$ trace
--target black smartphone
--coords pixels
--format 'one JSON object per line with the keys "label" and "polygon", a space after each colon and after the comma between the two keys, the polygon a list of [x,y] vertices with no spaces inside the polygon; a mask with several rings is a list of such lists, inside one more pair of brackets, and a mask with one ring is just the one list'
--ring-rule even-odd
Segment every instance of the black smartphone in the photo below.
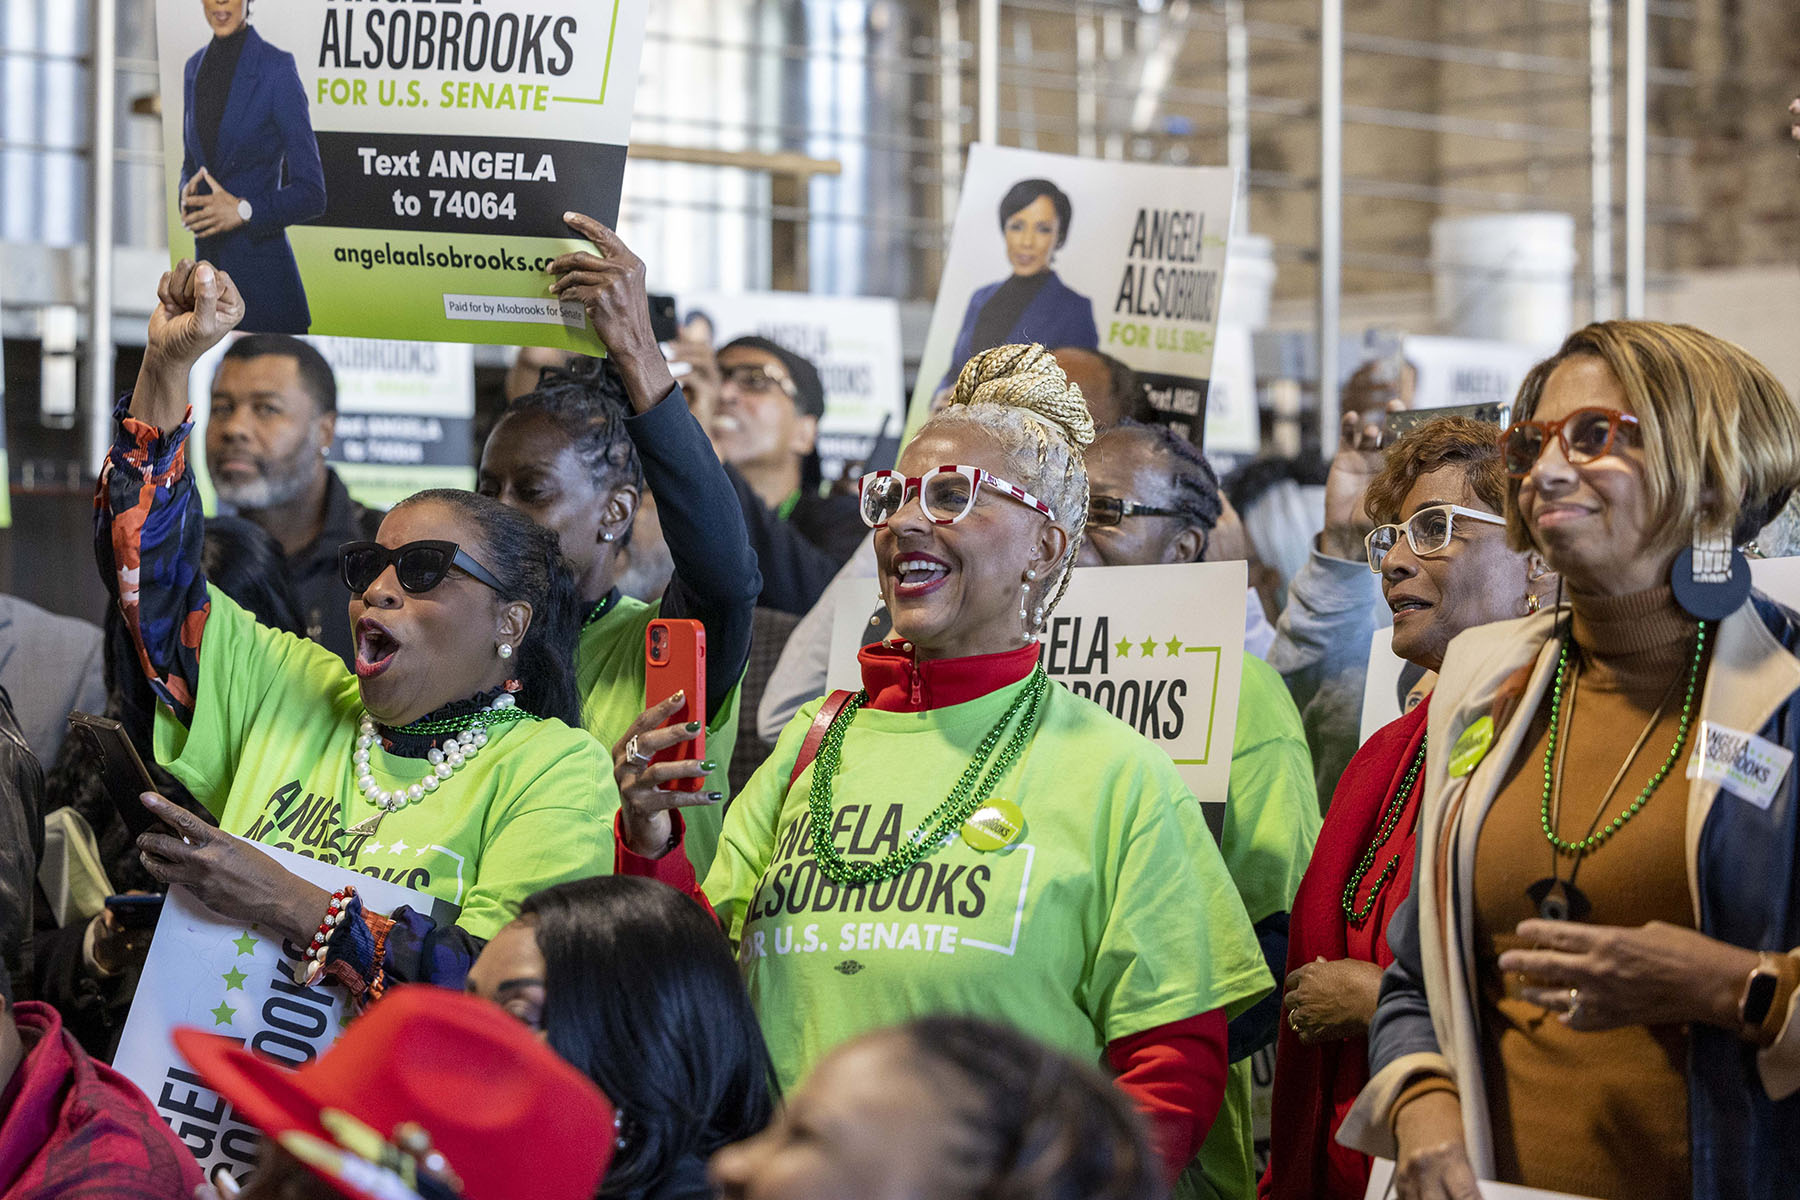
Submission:
{"label": "black smartphone", "polygon": [[130,930],[154,927],[159,919],[165,900],[164,894],[149,893],[145,894],[120,894],[106,897],[105,908],[111,911],[122,928]]}
{"label": "black smartphone", "polygon": [[648,298],[652,334],[655,341],[662,343],[675,341],[680,335],[676,298],[672,295],[650,294]]}
{"label": "black smartphone", "polygon": [[99,761],[108,798],[134,839],[140,834],[154,830],[167,831],[166,827],[146,809],[139,797],[144,792],[156,791],[157,787],[121,724],[117,720],[73,710],[68,717],[70,736],[75,737],[87,752]]}

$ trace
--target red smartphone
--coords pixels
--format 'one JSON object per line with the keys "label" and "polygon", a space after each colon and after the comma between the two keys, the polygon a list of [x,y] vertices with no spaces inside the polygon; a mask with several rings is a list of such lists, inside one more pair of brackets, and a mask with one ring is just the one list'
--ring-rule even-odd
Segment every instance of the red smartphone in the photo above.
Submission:
{"label": "red smartphone", "polygon": [[[645,643],[646,675],[645,708],[653,707],[679,690],[685,693],[685,703],[663,724],[663,728],[698,721],[702,724],[698,734],[654,756],[652,763],[705,758],[706,679],[705,632],[701,622],[693,619],[656,619],[648,624]],[[702,777],[675,780],[666,785],[670,790],[686,792],[700,791],[706,782]]]}

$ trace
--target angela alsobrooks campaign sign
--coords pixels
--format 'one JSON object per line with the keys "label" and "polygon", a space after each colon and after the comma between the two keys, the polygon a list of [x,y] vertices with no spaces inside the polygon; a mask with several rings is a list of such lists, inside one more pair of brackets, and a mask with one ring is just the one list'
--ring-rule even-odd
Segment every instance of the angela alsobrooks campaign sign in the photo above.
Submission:
{"label": "angela alsobrooks campaign sign", "polygon": [[157,0],[171,258],[199,256],[227,269],[246,296],[246,330],[593,349],[598,345],[581,309],[548,294],[547,262],[585,244],[572,237],[561,216],[572,209],[615,225],[645,18],[641,0],[222,0]]}

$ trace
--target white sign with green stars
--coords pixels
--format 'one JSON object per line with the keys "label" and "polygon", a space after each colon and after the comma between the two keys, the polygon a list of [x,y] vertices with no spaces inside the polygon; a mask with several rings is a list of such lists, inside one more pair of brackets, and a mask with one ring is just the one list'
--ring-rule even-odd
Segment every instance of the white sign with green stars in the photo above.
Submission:
{"label": "white sign with green stars", "polygon": [[[194,1152],[208,1178],[215,1167],[225,1165],[241,1176],[255,1164],[258,1135],[193,1073],[172,1042],[174,1028],[195,1027],[235,1039],[271,1062],[295,1067],[311,1060],[338,1038],[346,1019],[342,989],[330,984],[303,989],[292,981],[300,949],[256,926],[224,920],[200,904],[185,888],[172,887],[163,910],[113,1065],[145,1092],[180,1139]],[[264,845],[256,845],[295,874],[332,891],[352,881],[367,904],[385,913],[404,905],[431,914],[435,901],[414,891]]]}
{"label": "white sign with green stars", "polygon": [[[1041,663],[1053,680],[1094,701],[1162,747],[1174,761],[1191,791],[1206,805],[1226,802],[1242,671],[1247,575],[1246,564],[1231,562],[1075,569],[1066,594],[1041,631]],[[856,656],[873,602],[859,589],[857,596],[843,595],[833,615],[833,638],[828,687],[854,690],[861,686]]]}

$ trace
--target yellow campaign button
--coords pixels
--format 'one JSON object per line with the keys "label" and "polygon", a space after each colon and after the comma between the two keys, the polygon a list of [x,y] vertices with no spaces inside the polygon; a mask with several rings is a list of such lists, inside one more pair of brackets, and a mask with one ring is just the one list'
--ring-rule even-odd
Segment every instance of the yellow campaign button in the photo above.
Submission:
{"label": "yellow campaign button", "polygon": [[984,852],[1002,850],[1016,842],[1023,834],[1025,819],[1019,807],[1005,799],[991,799],[973,813],[963,824],[960,831],[962,839],[973,849]]}
{"label": "yellow campaign button", "polygon": [[1489,750],[1494,736],[1494,725],[1491,716],[1484,715],[1466,727],[1454,744],[1448,766],[1449,774],[1454,777],[1463,777],[1471,773]]}

